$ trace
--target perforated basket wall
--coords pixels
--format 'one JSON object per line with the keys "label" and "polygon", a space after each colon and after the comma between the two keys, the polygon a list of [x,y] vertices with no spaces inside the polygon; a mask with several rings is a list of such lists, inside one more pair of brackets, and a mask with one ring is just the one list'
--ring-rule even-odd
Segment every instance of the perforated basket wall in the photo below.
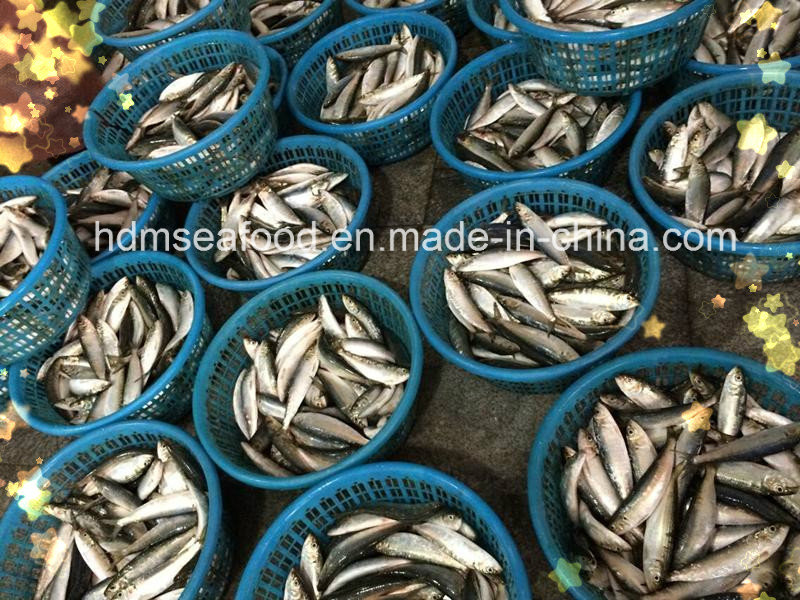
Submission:
{"label": "perforated basket wall", "polygon": [[[645,379],[657,385],[669,387],[688,377],[689,369],[700,365],[707,375],[723,378],[728,370],[737,365],[743,369],[748,392],[767,409],[778,412],[794,420],[800,419],[799,384],[779,373],[768,372],[762,364],[736,355],[705,348],[682,348],[674,347],[629,354],[609,362],[581,378],[569,387],[550,410],[537,433],[531,453],[528,470],[529,508],[539,544],[550,565],[555,569],[560,560],[572,561],[575,555],[574,538],[562,501],[559,484],[563,469],[560,451],[564,445],[574,446],[578,429],[588,423],[600,394],[616,389],[612,378],[619,373],[628,373]],[[603,594],[589,584],[569,589],[571,596],[578,600],[603,600]]]}
{"label": "perforated basket wall", "polygon": [[290,568],[299,564],[300,552],[306,536],[312,532],[325,545],[328,541],[325,532],[335,519],[347,512],[377,502],[415,503],[437,502],[459,512],[478,534],[478,543],[493,555],[502,566],[510,600],[530,600],[530,590],[525,570],[518,552],[505,527],[488,505],[466,486],[454,479],[431,468],[411,464],[390,462],[362,466],[341,473],[324,484],[305,493],[284,511],[265,534],[249,561],[236,594],[236,600],[277,600],[283,597],[284,584]]}
{"label": "perforated basket wall", "polygon": [[[98,94],[92,103],[84,127],[84,136],[87,149],[98,162],[112,169],[127,171],[154,192],[167,199],[188,202],[212,198],[232,190],[251,177],[273,148],[277,133],[276,118],[267,84],[270,76],[269,60],[263,48],[250,36],[240,32],[221,30],[189,34],[150,52],[127,67]],[[255,87],[243,105],[226,122],[191,146],[162,158],[137,160],[127,153],[125,147],[142,115],[155,104],[160,93],[178,75],[222,68],[232,62],[239,62],[257,71]]]}
{"label": "perforated basket wall", "polygon": [[27,376],[22,377],[19,372],[12,372],[10,386],[15,409],[32,427],[49,434],[70,436],[79,435],[127,418],[151,419],[178,422],[189,412],[191,405],[191,391],[197,369],[211,335],[211,326],[205,313],[204,293],[198,278],[186,263],[170,255],[153,252],[131,252],[118,254],[92,266],[91,295],[102,289],[107,290],[122,277],[145,276],[154,282],[170,284],[179,290],[191,290],[194,300],[194,320],[188,335],[170,366],[154,381],[150,382],[140,397],[105,418],[79,425],[71,425],[53,407],[47,396],[44,382],[37,381],[36,375],[43,361],[63,345],[60,339],[19,367],[26,370]]}
{"label": "perforated basket wall", "polygon": [[46,347],[65,332],[69,324],[86,305],[89,286],[89,259],[81,244],[68,224],[64,200],[53,186],[41,179],[27,176],[0,177],[0,202],[20,196],[37,195],[36,207],[51,218],[52,226],[48,243],[38,262],[10,295],[0,301],[0,364],[8,365],[27,358]]}
{"label": "perforated basket wall", "polygon": [[481,31],[492,46],[496,47],[502,44],[520,40],[520,34],[511,32],[493,26],[494,19],[493,6],[499,6],[497,0],[466,0],[468,15],[473,24]]}
{"label": "perforated basket wall", "polygon": [[[47,491],[50,495],[41,495],[42,502],[61,502],[69,496],[71,487],[102,462],[124,451],[140,448],[154,448],[160,439],[170,440],[186,450],[188,455],[199,466],[205,480],[203,484],[208,494],[208,525],[204,544],[182,597],[200,600],[216,600],[222,597],[228,579],[232,556],[230,538],[222,523],[222,500],[217,476],[212,464],[197,442],[180,429],[158,422],[131,421],[110,426],[78,439],[64,448],[43,465],[40,472],[30,477],[28,485],[35,483],[38,489]],[[34,500],[26,497],[12,502],[0,521],[0,586],[4,600],[29,600],[33,595],[43,561],[32,558],[36,548],[34,534],[46,538],[48,530],[59,525],[59,520],[44,513]]]}
{"label": "perforated basket wall", "polygon": [[630,153],[629,175],[632,188],[647,217],[652,220],[658,233],[665,236],[670,249],[686,266],[717,279],[733,279],[740,275],[746,279],[756,272],[760,281],[779,281],[791,279],[800,275],[800,267],[796,259],[787,257],[800,255],[800,242],[760,244],[733,243],[730,239],[723,240],[686,227],[674,220],[649,194],[642,183],[642,177],[650,172],[650,162],[646,152],[653,148],[666,148],[668,141],[661,126],[666,119],[677,123],[684,122],[692,106],[701,101],[708,101],[735,121],[748,120],[758,114],[763,115],[770,127],[784,133],[800,125],[800,73],[788,71],[784,84],[775,83],[763,84],[761,74],[743,73],[718,77],[700,83],[678,93],[653,112],[638,131]]}
{"label": "perforated basket wall", "polygon": [[[225,277],[226,268],[213,261],[214,249],[220,237],[219,232],[221,220],[221,199],[193,205],[187,218],[186,227],[191,237],[199,230],[215,231],[215,239],[208,250],[202,250],[193,244],[187,251],[187,259],[202,278],[212,284],[225,289],[252,294],[297,275],[319,269],[361,270],[368,256],[368,249],[365,243],[357,244],[357,231],[365,227],[371,199],[371,179],[365,163],[354,150],[342,142],[323,136],[294,136],[280,139],[276,144],[275,149],[259,172],[268,173],[296,163],[309,162],[324,166],[334,171],[348,174],[348,178],[336,188],[352,193],[347,197],[353,202],[357,202],[357,209],[348,229],[353,243],[341,251],[332,246],[317,257],[302,266],[275,277],[261,280],[245,281],[233,281]],[[340,247],[345,247],[344,240]]]}
{"label": "perforated basket wall", "polygon": [[[412,426],[412,410],[422,371],[422,342],[411,312],[395,292],[379,281],[361,274],[339,271],[322,271],[291,278],[261,293],[240,308],[225,324],[212,341],[198,371],[193,400],[193,413],[197,435],[211,457],[229,475],[249,485],[270,489],[296,489],[314,485],[345,469],[389,453],[404,441]],[[325,293],[335,310],[341,308],[341,293],[351,295],[366,306],[385,330],[398,341],[405,353],[400,360],[412,370],[403,396],[392,416],[376,437],[350,456],[324,471],[286,478],[267,476],[247,458],[240,446],[243,437],[235,422],[231,398],[236,379],[249,360],[242,345],[243,336],[262,340],[272,328],[283,326],[293,313],[316,308],[319,296]]]}
{"label": "perforated basket wall", "polygon": [[472,25],[467,10],[467,2],[463,0],[426,0],[407,6],[387,8],[377,8],[365,6],[362,0],[345,0],[346,5],[359,15],[364,16],[370,16],[386,14],[390,11],[395,12],[405,11],[424,12],[441,20],[450,28],[457,37],[462,36],[471,29]]}
{"label": "perforated basket wall", "polygon": [[523,42],[505,44],[472,61],[459,71],[447,82],[435,101],[431,116],[431,134],[434,146],[447,164],[461,174],[472,188],[477,189],[533,177],[566,177],[599,183],[613,168],[614,149],[634,123],[641,104],[641,91],[622,99],[627,108],[627,113],[617,129],[605,140],[592,149],[559,165],[531,171],[505,172],[483,169],[468,165],[458,157],[456,137],[464,130],[465,123],[478,104],[487,82],[492,82],[494,98],[505,91],[509,84],[540,76],[531,60],[530,51]]}
{"label": "perforated basket wall", "polygon": [[559,392],[578,376],[614,353],[634,335],[654,306],[659,284],[659,260],[653,235],[644,221],[627,203],[606,191],[586,183],[561,179],[541,178],[502,185],[479,193],[455,207],[433,227],[444,236],[446,232],[457,230],[462,222],[467,232],[507,211],[513,212],[515,203],[521,202],[543,216],[573,211],[584,211],[606,219],[610,227],[624,231],[628,240],[632,233],[638,238],[647,240],[646,251],[633,252],[638,270],[636,277],[636,294],[641,304],[629,324],[599,348],[569,363],[534,369],[515,369],[495,367],[461,355],[452,346],[449,340],[448,327],[451,314],[447,305],[442,274],[449,265],[445,256],[451,251],[444,246],[436,250],[427,250],[425,242],[417,253],[412,269],[410,291],[412,308],[421,330],[431,345],[448,361],[499,386],[519,394]]}

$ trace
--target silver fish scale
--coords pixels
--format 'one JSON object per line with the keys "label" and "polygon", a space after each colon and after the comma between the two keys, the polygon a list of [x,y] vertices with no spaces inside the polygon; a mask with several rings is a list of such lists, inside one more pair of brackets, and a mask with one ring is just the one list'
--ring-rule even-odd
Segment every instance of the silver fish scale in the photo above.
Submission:
{"label": "silver fish scale", "polygon": [[0,299],[8,297],[30,272],[38,262],[47,246],[52,228],[52,216],[37,209],[35,196],[24,196],[0,202]]}
{"label": "silver fish scale", "polygon": [[538,25],[563,31],[584,32],[599,32],[639,25],[664,17],[685,6],[686,2],[671,0],[636,0],[629,2],[614,0],[520,0],[520,13]]}

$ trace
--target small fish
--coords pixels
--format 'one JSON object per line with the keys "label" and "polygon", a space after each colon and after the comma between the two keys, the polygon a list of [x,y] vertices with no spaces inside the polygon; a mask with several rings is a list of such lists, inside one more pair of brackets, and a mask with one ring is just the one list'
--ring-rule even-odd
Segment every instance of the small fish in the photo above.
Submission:
{"label": "small fish", "polygon": [[277,33],[296,23],[319,8],[322,4],[314,0],[258,0],[250,4],[251,30],[254,36],[270,35]]}
{"label": "small fish", "polygon": [[7,297],[25,278],[39,261],[48,244],[53,225],[51,215],[37,208],[37,196],[21,196],[0,202],[0,299]]}

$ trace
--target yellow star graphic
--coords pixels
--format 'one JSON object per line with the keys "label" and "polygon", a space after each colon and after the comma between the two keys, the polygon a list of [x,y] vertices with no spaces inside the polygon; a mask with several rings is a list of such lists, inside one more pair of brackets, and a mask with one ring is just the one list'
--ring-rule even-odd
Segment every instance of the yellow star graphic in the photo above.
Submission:
{"label": "yellow star graphic", "polygon": [[722,297],[718,294],[713,298],[712,297],[711,302],[716,310],[718,307],[719,309],[724,308],[724,303],[725,305],[726,298]]}
{"label": "yellow star graphic", "polygon": [[48,89],[44,92],[44,96],[49,100],[53,100],[54,98],[57,94],[56,90],[53,88],[46,88]]}
{"label": "yellow star graphic", "polygon": [[33,159],[33,155],[28,149],[23,135],[15,135],[10,137],[5,135],[0,135],[0,163],[8,168],[11,173],[17,173],[23,165],[29,162]]}
{"label": "yellow star graphic", "polygon": [[43,463],[43,459],[40,457],[39,456],[36,460],[36,462],[39,466],[40,465]]}
{"label": "yellow star graphic", "polygon": [[779,178],[783,179],[790,175],[794,168],[792,164],[791,166],[786,159],[781,164],[776,167],[776,169]]}
{"label": "yellow star graphic", "polygon": [[31,110],[31,116],[34,120],[35,119],[39,118],[40,114],[40,112],[36,109],[35,108]]}
{"label": "yellow star graphic", "polygon": [[759,154],[764,154],[768,149],[768,142],[778,135],[776,130],[768,125],[763,114],[759,113],[749,120],[739,120],[736,125],[740,135],[737,145],[740,150],[752,150]]}
{"label": "yellow star graphic", "polygon": [[682,413],[681,414],[682,419],[685,421],[690,432],[693,432],[699,429],[708,430],[710,429],[710,418],[714,411],[709,407],[703,407],[700,403],[695,401],[692,404],[689,409]]}
{"label": "yellow star graphic", "polygon": [[788,259],[793,259],[793,255],[794,256],[792,252],[787,252],[785,256]]}
{"label": "yellow star graphic", "polygon": [[17,10],[16,14],[19,20],[18,29],[28,29],[33,32],[37,31],[39,21],[43,18],[36,10],[33,4],[29,4],[24,10]]}
{"label": "yellow star graphic", "polygon": [[763,58],[767,56],[767,53],[765,49],[764,48],[760,48],[757,52],[757,57],[759,58]]}
{"label": "yellow star graphic", "polygon": [[76,148],[80,145],[80,142],[78,137],[71,137],[69,141],[69,146]]}
{"label": "yellow star graphic", "polygon": [[775,598],[769,595],[765,592],[760,593],[762,594],[755,600],[776,600]]}
{"label": "yellow star graphic", "polygon": [[646,338],[651,338],[660,339],[663,330],[666,324],[660,321],[655,314],[643,323],[644,334],[642,335]]}
{"label": "yellow star graphic", "polygon": [[41,55],[37,55],[32,61],[30,65],[30,70],[37,80],[42,81],[58,75],[54,58]]}
{"label": "yellow star graphic", "polygon": [[98,63],[101,65],[105,65],[107,61],[108,60],[104,57],[106,56],[100,56],[98,59]]}
{"label": "yellow star graphic", "polygon": [[754,292],[755,292],[758,290],[758,286],[755,284],[750,284],[752,285],[748,286],[749,291]]}
{"label": "yellow star graphic", "polygon": [[64,112],[68,114],[73,111],[71,106],[65,106],[64,108]]}
{"label": "yellow star graphic", "polygon": [[772,26],[773,23],[777,24],[777,21],[783,11],[780,9],[775,7],[767,0],[755,11],[746,11],[740,14],[743,17],[749,13],[749,18],[741,20],[743,23],[753,18],[756,20],[758,30],[762,31]]}
{"label": "yellow star graphic", "polygon": [[107,6],[94,0],[78,0],[77,6],[80,10],[79,20],[89,20],[94,22],[98,21],[100,12]]}
{"label": "yellow star graphic", "polygon": [[49,37],[60,37],[70,39],[70,27],[78,22],[77,15],[71,11],[67,3],[62,0],[53,8],[42,13],[43,18],[47,26],[46,32]]}
{"label": "yellow star graphic", "polygon": [[22,83],[29,79],[34,79],[35,77],[31,74],[30,67],[33,60],[32,54],[26,53],[21,61],[16,62],[13,66],[19,73],[18,79],[20,83]]}
{"label": "yellow star graphic", "polygon": [[770,26],[773,30],[777,30],[778,24],[778,22],[772,22]]}
{"label": "yellow star graphic", "polygon": [[61,59],[64,57],[64,53],[62,49],[59,47],[54,47],[51,52],[51,54],[52,58],[57,59]]}
{"label": "yellow star graphic", "polygon": [[765,307],[770,309],[773,313],[777,312],[777,309],[784,306],[780,299],[780,293],[772,295],[767,293],[767,298],[764,304]]}
{"label": "yellow star graphic", "polygon": [[749,21],[753,18],[757,11],[756,9],[749,9],[751,10],[742,11],[740,14],[740,24],[743,24]]}
{"label": "yellow star graphic", "polygon": [[735,275],[735,289],[742,289],[752,284],[756,284],[756,289],[760,289],[763,275],[767,273],[769,267],[757,261],[755,257],[752,253],[748,253],[743,260],[736,262],[731,265],[731,269]]}
{"label": "yellow star graphic", "polygon": [[573,587],[579,587],[583,585],[580,576],[580,562],[571,563],[563,558],[559,558],[556,569],[550,572],[548,578],[556,583],[560,592],[564,593]]}
{"label": "yellow star graphic", "polygon": [[81,25],[71,25],[70,30],[71,38],[68,45],[69,49],[78,50],[85,56],[90,56],[94,48],[102,42],[102,38],[96,33],[94,24],[91,20]]}
{"label": "yellow star graphic", "polygon": [[29,374],[28,370],[26,369],[22,369],[19,371],[20,377],[25,378],[27,378]]}
{"label": "yellow star graphic", "polygon": [[119,96],[120,106],[125,110],[127,110],[133,106],[134,102],[132,98],[132,94],[120,93]]}

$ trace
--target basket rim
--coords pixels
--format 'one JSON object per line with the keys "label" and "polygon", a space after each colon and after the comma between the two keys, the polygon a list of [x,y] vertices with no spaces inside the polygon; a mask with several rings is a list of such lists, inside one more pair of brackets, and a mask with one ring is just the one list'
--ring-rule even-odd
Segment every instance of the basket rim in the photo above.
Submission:
{"label": "basket rim", "polygon": [[[334,6],[336,0],[322,0],[319,6],[313,11],[294,24],[280,31],[255,37],[256,40],[263,45],[271,45],[293,36],[309,25],[313,21],[321,14]],[[250,9],[254,2],[250,1]]]}
{"label": "basket rim", "polygon": [[[200,336],[206,319],[204,290],[198,277],[188,264],[173,256],[162,252],[148,251],[119,252],[91,266],[91,278],[92,282],[102,274],[118,267],[131,267],[130,263],[136,262],[136,266],[143,264],[162,264],[180,271],[189,281],[188,291],[192,293],[194,304],[194,313],[192,325],[179,351],[167,369],[140,394],[133,402],[98,420],[76,425],[66,423],[56,424],[40,418],[32,411],[23,393],[24,388],[20,371],[26,368],[31,359],[15,363],[9,370],[9,390],[14,408],[25,421],[32,427],[47,434],[57,436],[74,436],[101,429],[123,421],[156,397],[179,373],[184,366]],[[32,358],[41,357],[39,353]]]}
{"label": "basket rim", "polygon": [[470,19],[475,26],[478,29],[488,36],[495,38],[504,42],[511,42],[519,40],[521,37],[519,32],[510,32],[496,27],[481,17],[477,10],[476,3],[479,0],[466,0],[467,11]]}
{"label": "basket rim", "polygon": [[283,56],[272,47],[262,45],[267,55],[272,71],[272,61],[276,62],[278,69],[278,73],[270,73],[270,76],[278,75],[280,78],[278,88],[272,96],[272,103],[273,109],[277,111],[284,100],[289,72],[288,66]]}
{"label": "basket rim", "polygon": [[[550,530],[545,517],[542,477],[547,446],[553,438],[556,430],[563,424],[565,417],[574,406],[576,401],[583,397],[601,381],[605,381],[615,374],[630,369],[637,369],[665,363],[686,362],[733,364],[761,372],[767,381],[776,384],[793,385],[791,379],[779,372],[769,372],[762,363],[736,354],[715,349],[686,346],[677,346],[638,351],[615,358],[599,366],[570,385],[559,397],[548,411],[536,434],[529,456],[527,472],[528,506],[531,520],[538,543],[548,563],[555,570],[561,557],[555,551],[555,537]],[[584,586],[570,589],[571,596],[578,600],[592,600],[596,597],[586,592]]]}
{"label": "basket rim", "polygon": [[[66,171],[76,169],[81,165],[91,163],[95,163],[97,169],[102,168],[101,164],[93,158],[87,150],[85,150],[71,156],[54,166],[41,176],[55,187],[56,181]],[[148,201],[147,205],[137,221],[132,225],[132,232],[133,236],[137,236],[140,232],[140,228],[147,228],[150,220],[153,216],[158,208],[163,202],[156,192],[151,192]],[[118,246],[115,242],[112,248],[104,250],[92,258],[90,257],[91,264],[93,264],[121,252]],[[126,240],[131,236],[126,236]]]}
{"label": "basket rim", "polygon": [[[734,73],[753,73],[760,74],[762,72],[758,64],[736,65],[731,65],[727,64],[723,65],[707,63],[692,58],[687,61],[686,65],[688,69],[697,73],[714,77]],[[779,59],[790,64],[790,70],[800,66],[800,54],[797,55]]]}
{"label": "basket rim", "polygon": [[292,521],[303,519],[303,513],[309,508],[317,504],[322,497],[341,487],[349,485],[351,481],[370,478],[409,477],[424,481],[433,481],[472,508],[486,521],[490,529],[498,539],[498,545],[504,549],[513,579],[519,590],[518,598],[530,598],[531,593],[528,577],[517,546],[505,525],[492,508],[470,487],[453,477],[431,467],[405,462],[386,461],[362,465],[337,474],[319,485],[306,491],[285,508],[262,536],[248,561],[236,591],[235,600],[250,600],[262,569],[267,563],[269,549],[275,545]]}
{"label": "basket rim", "polygon": [[[295,118],[304,126],[317,132],[332,136],[352,135],[362,133],[370,133],[401,121],[426,104],[439,93],[444,85],[454,72],[457,59],[457,42],[451,29],[442,21],[426,13],[404,10],[363,17],[345,24],[322,37],[303,55],[292,70],[287,95],[290,110]],[[307,116],[298,105],[297,92],[302,88],[302,80],[314,60],[321,54],[330,55],[331,46],[344,35],[367,30],[387,23],[399,25],[410,25],[423,24],[438,30],[444,36],[446,48],[437,48],[446,55],[445,66],[437,81],[419,97],[399,110],[374,121],[352,124],[329,124]]]}
{"label": "basket rim", "polygon": [[[115,36],[120,32],[107,33],[102,30],[100,25],[101,19],[97,19],[95,23],[95,31],[103,40],[104,44],[116,49],[128,49],[147,44],[162,42],[189,29],[204,19],[217,9],[223,6],[226,0],[210,0],[209,4],[199,10],[184,20],[162,30],[140,36],[119,38]],[[130,0],[125,0],[125,4],[130,4]]]}
{"label": "basket rim", "polygon": [[[351,161],[358,172],[362,182],[358,204],[356,211],[346,230],[353,236],[365,222],[372,197],[372,184],[368,167],[361,156],[349,145],[337,139],[318,135],[297,135],[278,139],[270,157],[254,177],[259,176],[276,153],[299,146],[316,145],[332,147]],[[332,244],[319,255],[301,266],[276,276],[264,279],[234,281],[215,274],[203,265],[199,258],[197,250],[193,244],[186,250],[186,256],[191,267],[207,282],[221,288],[244,293],[261,291],[297,275],[319,269],[328,260],[341,252]],[[201,215],[211,204],[219,202],[220,198],[215,198],[208,201],[193,204],[187,216],[185,227],[190,233],[198,230],[198,222]]]}
{"label": "basket rim", "polygon": [[270,63],[264,48],[251,36],[235,30],[211,30],[191,33],[174,40],[170,43],[155,48],[139,57],[121,71],[116,77],[136,77],[144,68],[154,64],[161,64],[165,58],[184,51],[188,48],[208,42],[217,42],[248,47],[255,50],[258,72],[254,89],[245,102],[234,114],[212,132],[186,148],[160,158],[136,160],[120,160],[107,155],[101,147],[97,138],[97,131],[102,125],[98,116],[99,108],[111,104],[115,105],[117,110],[123,110],[116,101],[116,93],[112,88],[113,79],[102,89],[91,103],[83,128],[85,147],[97,161],[110,168],[134,173],[146,170],[158,169],[169,166],[201,153],[233,131],[256,106],[263,95],[268,92],[267,88],[270,75]]}
{"label": "basket rim", "polygon": [[[160,421],[131,420],[126,422],[114,424],[81,437],[72,441],[47,460],[40,468],[39,477],[46,479],[52,472],[58,471],[62,463],[70,456],[91,445],[104,442],[120,434],[150,433],[163,434],[178,440],[180,445],[190,451],[192,457],[199,465],[204,475],[208,500],[208,523],[204,541],[194,569],[186,585],[186,591],[192,597],[204,583],[203,579],[210,569],[222,525],[222,500],[219,479],[213,464],[197,441],[180,428]],[[11,538],[5,534],[22,511],[17,502],[12,502],[0,520],[0,535],[5,541]]]}
{"label": "basket rim", "polygon": [[62,194],[48,181],[42,178],[26,175],[13,175],[0,178],[0,184],[3,188],[20,187],[33,190],[30,194],[47,196],[53,204],[54,220],[47,245],[39,260],[10,295],[0,301],[0,317],[4,316],[12,308],[27,294],[41,278],[45,270],[49,267],[66,235],[68,223],[67,216],[66,202]]}
{"label": "basket rim", "polygon": [[444,4],[444,0],[424,0],[419,3],[404,7],[375,8],[366,6],[358,0],[344,0],[345,4],[361,15],[371,15],[386,14],[390,11],[395,12],[421,12],[436,8]]}
{"label": "basket rim", "polygon": [[[240,307],[222,326],[208,346],[198,369],[192,396],[192,411],[196,434],[205,450],[220,469],[238,481],[257,488],[275,490],[286,490],[299,489],[316,485],[349,468],[369,460],[385,447],[407,419],[411,418],[411,411],[415,402],[422,375],[424,356],[421,336],[411,311],[399,295],[382,281],[362,274],[348,271],[328,270],[303,274],[266,289]],[[406,383],[401,401],[385,425],[376,436],[345,459],[324,470],[291,477],[277,477],[255,472],[255,464],[252,470],[236,465],[216,444],[216,436],[209,430],[205,396],[203,389],[207,383],[200,374],[211,371],[221,351],[227,347],[227,340],[252,311],[274,299],[310,286],[327,283],[341,283],[368,288],[386,298],[400,314],[411,341],[408,348],[411,374]]]}
{"label": "basket rim", "polygon": [[425,266],[433,253],[422,244],[415,257],[412,268],[409,292],[413,312],[423,334],[436,351],[452,364],[479,377],[511,383],[535,384],[567,377],[603,360],[618,350],[634,336],[654,306],[659,289],[660,267],[658,250],[653,233],[647,224],[631,205],[610,192],[589,183],[561,178],[532,178],[485,189],[457,205],[438,221],[432,228],[443,232],[448,223],[461,223],[465,214],[484,206],[495,197],[513,193],[535,191],[539,188],[556,188],[568,194],[574,191],[597,197],[604,206],[613,208],[628,218],[635,229],[643,229],[649,242],[646,257],[649,274],[640,284],[644,289],[639,309],[629,323],[600,347],[585,354],[573,361],[551,366],[528,369],[517,369],[496,367],[459,354],[448,341],[439,336],[423,306],[422,299]]}
{"label": "basket rim", "polygon": [[681,21],[688,18],[714,2],[711,0],[692,0],[679,9],[669,14],[649,22],[638,25],[608,31],[594,32],[574,32],[562,31],[537,25],[519,13],[510,0],[499,0],[501,8],[506,15],[519,29],[530,37],[568,44],[584,44],[595,46],[616,42],[628,41],[638,37],[656,33],[670,27],[678,27]]}
{"label": "basket rim", "polygon": [[430,126],[432,142],[437,152],[450,167],[466,176],[490,182],[493,184],[511,182],[534,177],[539,178],[558,176],[587,165],[613,149],[634,125],[642,104],[642,90],[636,90],[629,94],[619,96],[629,100],[625,116],[620,124],[609,137],[593,148],[573,158],[554,166],[523,171],[507,172],[496,171],[474,167],[459,159],[445,144],[442,129],[443,115],[450,105],[452,97],[459,89],[463,88],[469,77],[509,55],[519,54],[529,52],[524,41],[518,40],[493,49],[467,64],[448,80],[434,102],[430,118]]}
{"label": "basket rim", "polygon": [[[662,229],[675,231],[687,242],[702,243],[701,252],[723,252],[739,256],[751,254],[757,257],[765,257],[783,255],[788,251],[800,252],[800,241],[765,244],[746,243],[737,241],[734,248],[730,241],[716,236],[709,237],[703,233],[689,228],[677,221],[652,198],[642,183],[643,171],[641,164],[647,150],[646,144],[651,134],[676,110],[696,100],[713,93],[736,88],[744,84],[754,84],[758,87],[763,87],[761,75],[748,71],[715,77],[688,87],[673,96],[656,108],[639,128],[632,144],[628,166],[628,179],[636,199],[647,215],[655,221]],[[785,85],[800,88],[800,73],[791,70],[786,73]],[[709,241],[713,242],[712,249],[708,251]]]}

